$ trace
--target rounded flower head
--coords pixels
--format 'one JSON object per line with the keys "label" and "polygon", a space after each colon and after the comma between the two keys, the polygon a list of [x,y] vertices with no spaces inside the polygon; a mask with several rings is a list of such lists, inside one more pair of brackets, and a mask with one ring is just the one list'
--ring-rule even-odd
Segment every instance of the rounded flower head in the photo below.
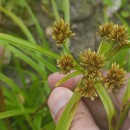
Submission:
{"label": "rounded flower head", "polygon": [[74,91],[78,91],[81,95],[83,97],[87,97],[91,99],[91,100],[95,100],[93,99],[98,96],[96,90],[94,86],[95,81],[91,79],[85,79],[83,82],[82,86],[81,86],[75,89],[77,90]]}
{"label": "rounded flower head", "polygon": [[61,54],[61,58],[58,60],[57,61],[57,65],[60,69],[60,72],[64,74],[66,74],[70,72],[74,67],[74,62],[72,56],[68,55]]}
{"label": "rounded flower head", "polygon": [[99,37],[106,39],[104,40],[109,40],[109,36],[113,28],[113,23],[111,22],[109,23],[105,23],[107,24],[101,25],[99,27],[99,31],[98,29],[97,35],[101,36]]}
{"label": "rounded flower head", "polygon": [[105,76],[104,81],[105,87],[106,87],[108,91],[113,91],[114,92],[118,91],[118,89],[122,87],[125,83],[126,79],[125,76],[126,78],[126,74],[124,70],[119,68],[119,65],[115,64],[117,63],[113,63],[111,68],[108,72],[106,78]]}
{"label": "rounded flower head", "polygon": [[54,22],[52,30],[52,37],[55,41],[56,39],[57,45],[57,46],[63,44],[66,40],[68,38],[71,36],[75,35],[70,29],[70,25],[65,23],[63,19],[61,18],[59,22]]}
{"label": "rounded flower head", "polygon": [[110,39],[115,42],[120,43],[118,44],[122,45],[128,44],[128,37],[127,28],[124,26],[115,25],[114,24],[113,29],[110,35]]}
{"label": "rounded flower head", "polygon": [[93,71],[97,70],[102,69],[100,68],[104,65],[104,61],[105,59],[103,55],[100,55],[96,54],[95,50],[93,53],[91,50],[92,49],[87,49],[89,50],[85,50],[85,51],[80,53],[81,64],[86,68],[87,68],[91,71],[95,70]]}

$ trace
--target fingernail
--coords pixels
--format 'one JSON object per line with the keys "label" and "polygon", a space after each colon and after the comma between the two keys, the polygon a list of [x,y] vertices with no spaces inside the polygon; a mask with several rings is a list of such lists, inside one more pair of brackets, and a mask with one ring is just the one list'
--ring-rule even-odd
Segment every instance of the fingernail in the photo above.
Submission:
{"label": "fingernail", "polygon": [[69,89],[61,87],[57,87],[59,88],[55,88],[52,92],[48,100],[48,105],[51,112],[53,119],[56,115],[64,105],[68,102],[72,95],[73,94]]}

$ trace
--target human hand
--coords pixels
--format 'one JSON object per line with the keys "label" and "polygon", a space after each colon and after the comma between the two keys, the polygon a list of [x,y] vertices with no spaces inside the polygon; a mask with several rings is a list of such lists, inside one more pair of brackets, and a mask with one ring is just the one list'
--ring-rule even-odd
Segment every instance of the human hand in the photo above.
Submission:
{"label": "human hand", "polygon": [[[104,108],[99,98],[95,98],[94,102],[87,98],[85,98],[80,101],[80,102],[76,113],[74,117],[73,121],[71,125],[70,130],[108,130],[108,125],[107,116]],[[54,88],[54,86],[58,81],[64,77],[63,75],[58,73],[53,73],[55,74],[50,75],[48,79],[49,86],[51,87],[53,91],[52,92],[48,100],[48,105],[52,114],[52,116],[56,124],[57,124],[64,110],[66,104],[69,100],[71,97],[73,93],[71,90],[73,90],[76,86],[76,85],[80,80],[82,76],[83,75],[80,75],[70,79],[61,85],[59,85],[63,87]],[[115,105],[117,111],[119,116],[119,110],[122,100],[126,87],[127,86],[123,86],[116,94],[115,96],[111,93],[110,95]],[[129,114],[124,123],[121,130],[130,130],[130,111]],[[115,97],[116,95],[116,99]]]}

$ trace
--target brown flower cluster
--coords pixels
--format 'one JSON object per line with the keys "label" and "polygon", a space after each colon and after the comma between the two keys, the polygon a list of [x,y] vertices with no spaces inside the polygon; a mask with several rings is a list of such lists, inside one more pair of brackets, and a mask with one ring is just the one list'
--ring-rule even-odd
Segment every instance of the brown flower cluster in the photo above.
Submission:
{"label": "brown flower cluster", "polygon": [[103,67],[105,58],[103,55],[98,55],[95,51],[93,52],[92,53],[91,49],[87,49],[89,50],[85,50],[85,51],[80,53],[81,65],[86,69],[87,69],[84,74],[83,81],[82,85],[78,88],[75,90],[81,93],[82,97],[88,97],[92,100],[94,100],[95,97],[98,96],[94,85],[96,80],[100,78],[101,76],[100,68],[101,69]]}
{"label": "brown flower cluster", "polygon": [[104,39],[109,41],[113,41],[114,43],[118,43],[120,45],[124,45],[128,44],[128,35],[127,28],[124,26],[117,25],[112,23],[109,23],[99,26],[99,31],[98,29],[97,35],[98,35]]}
{"label": "brown flower cluster", "polygon": [[108,71],[107,75],[104,79],[104,84],[107,90],[110,91],[114,92],[118,91],[118,89],[122,87],[125,83],[126,79],[125,76],[126,78],[126,72],[122,69],[119,68],[119,64],[118,66],[115,62],[113,65],[112,63],[112,66],[110,70]]}
{"label": "brown flower cluster", "polygon": [[57,60],[57,65],[60,69],[60,71],[62,74],[66,74],[70,72],[71,72],[71,71],[74,67],[74,62],[72,56],[68,55],[61,54],[61,56],[59,60]]}
{"label": "brown flower cluster", "polygon": [[75,91],[81,92],[79,93],[83,96],[81,97],[88,97],[92,100],[94,100],[94,98],[98,96],[96,90],[94,86],[95,81],[92,79],[85,79],[82,84],[82,85],[77,88],[76,89]]}
{"label": "brown flower cluster", "polygon": [[110,36],[111,40],[120,44],[120,45],[124,45],[128,44],[128,37],[127,28],[124,26],[114,25]]}
{"label": "brown flower cluster", "polygon": [[104,39],[109,40],[109,37],[113,28],[113,24],[114,25],[111,21],[110,23],[105,23],[107,24],[101,25],[99,27],[99,31],[97,32],[97,36],[98,35]]}
{"label": "brown flower cluster", "polygon": [[52,30],[52,37],[55,41],[56,39],[57,45],[58,46],[62,44],[66,41],[66,39],[74,35],[75,35],[70,29],[70,25],[65,23],[63,19],[61,18],[59,22],[54,22]]}
{"label": "brown flower cluster", "polygon": [[104,57],[103,55],[100,55],[95,52],[96,51],[92,52],[90,48],[88,50],[84,50],[86,51],[80,53],[81,65],[89,70],[88,74],[89,73],[92,74],[93,73],[94,74],[98,72],[96,71],[98,71],[103,67],[105,58]]}

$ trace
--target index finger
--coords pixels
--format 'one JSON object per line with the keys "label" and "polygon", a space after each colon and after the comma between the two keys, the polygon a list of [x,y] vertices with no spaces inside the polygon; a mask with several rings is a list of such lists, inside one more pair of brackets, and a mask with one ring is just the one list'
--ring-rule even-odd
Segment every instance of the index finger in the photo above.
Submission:
{"label": "index finger", "polygon": [[[81,79],[83,76],[84,75],[78,75],[76,76],[71,78],[61,84],[60,86],[68,88],[72,90],[74,89],[77,84]],[[52,74],[48,77],[48,82],[49,86],[53,89],[55,88],[55,84],[64,77],[68,75],[65,75],[61,74],[57,72]]]}

